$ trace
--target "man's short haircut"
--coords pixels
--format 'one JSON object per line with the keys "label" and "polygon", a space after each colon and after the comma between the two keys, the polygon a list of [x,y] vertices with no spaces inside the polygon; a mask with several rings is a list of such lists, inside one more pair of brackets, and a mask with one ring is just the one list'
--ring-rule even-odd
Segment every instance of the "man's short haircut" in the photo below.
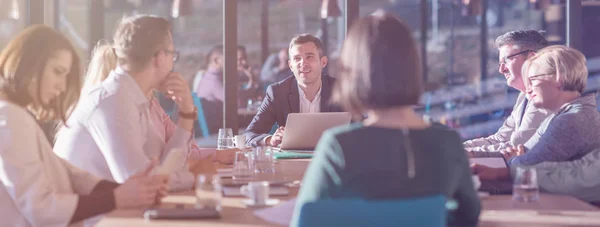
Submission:
{"label": "man's short haircut", "polygon": [[[323,44],[320,39],[312,35],[308,34],[304,33],[306,34],[301,34],[296,36],[290,41],[288,49],[288,54],[290,49],[295,45],[307,43],[311,42],[312,43],[317,47],[319,58],[325,56],[323,45]],[[292,58],[290,55],[290,59]]]}
{"label": "man's short haircut", "polygon": [[119,65],[129,65],[133,71],[138,71],[142,69],[159,50],[168,48],[170,29],[170,25],[168,20],[161,17],[150,15],[135,15],[137,16],[126,17],[121,20],[116,30],[113,40],[114,42],[113,47],[117,56],[117,61]]}
{"label": "man's short haircut", "polygon": [[544,32],[528,29],[530,30],[521,30],[511,31],[504,34],[500,36],[495,40],[495,44],[497,48],[501,48],[502,46],[509,45],[515,45],[516,49],[523,50],[532,50],[536,51],[548,46],[548,42],[542,34]]}

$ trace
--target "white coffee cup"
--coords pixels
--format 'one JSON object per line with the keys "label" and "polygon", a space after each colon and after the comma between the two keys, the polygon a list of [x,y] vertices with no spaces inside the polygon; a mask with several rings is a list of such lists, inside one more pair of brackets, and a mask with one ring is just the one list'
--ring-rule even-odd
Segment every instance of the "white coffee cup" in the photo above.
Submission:
{"label": "white coffee cup", "polygon": [[244,135],[237,135],[233,137],[233,141],[236,147],[236,148],[243,149],[245,148],[246,138],[246,136]]}
{"label": "white coffee cup", "polygon": [[262,205],[266,204],[266,203],[269,198],[269,182],[267,181],[252,181],[254,182],[249,182],[248,185],[244,185],[240,188],[241,194],[247,197],[256,205]]}

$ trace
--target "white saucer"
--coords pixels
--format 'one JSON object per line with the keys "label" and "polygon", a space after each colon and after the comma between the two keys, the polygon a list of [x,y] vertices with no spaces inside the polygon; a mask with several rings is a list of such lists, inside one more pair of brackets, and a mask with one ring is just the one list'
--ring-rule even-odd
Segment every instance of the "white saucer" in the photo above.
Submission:
{"label": "white saucer", "polygon": [[489,196],[491,195],[487,192],[476,192],[478,193],[478,197],[480,198],[484,198]]}
{"label": "white saucer", "polygon": [[251,208],[260,207],[272,206],[277,204],[281,201],[278,199],[274,199],[270,198],[272,199],[268,199],[265,204],[254,204],[254,202],[250,199],[245,199],[242,201],[246,206],[247,207]]}

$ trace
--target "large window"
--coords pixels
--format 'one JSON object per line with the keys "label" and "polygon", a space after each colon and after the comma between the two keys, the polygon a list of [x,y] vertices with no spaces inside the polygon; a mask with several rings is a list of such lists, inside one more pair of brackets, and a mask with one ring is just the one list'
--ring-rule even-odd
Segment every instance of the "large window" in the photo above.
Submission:
{"label": "large window", "polygon": [[0,0],[0,5],[3,7],[0,7],[0,49],[4,48],[5,45],[20,31],[25,27],[25,23],[24,23],[26,15],[25,13],[26,1],[24,0]]}
{"label": "large window", "polygon": [[58,3],[58,28],[56,28],[68,37],[78,51],[79,56],[86,60],[89,54],[92,49],[94,44],[89,44],[89,0],[56,0]]}
{"label": "large window", "polygon": [[[427,68],[426,93],[423,98],[420,111],[461,130],[465,138],[488,134],[499,126],[514,104],[515,92],[506,85],[503,77],[497,72],[498,54],[494,44],[495,38],[508,31],[522,29],[546,30],[548,40],[564,45],[565,17],[564,6],[556,5],[539,7],[529,1],[511,0],[488,0],[487,21],[483,22],[476,6],[470,8],[458,0],[427,0],[427,27],[426,52]],[[267,9],[263,8],[264,0],[237,0],[237,34],[238,44],[246,46],[249,64],[260,70],[265,56],[276,54],[282,48],[286,48],[290,39],[300,33],[309,33],[323,39],[325,25],[330,65],[335,64],[345,35],[343,16],[328,18],[324,24],[320,16],[322,0],[268,0]],[[175,46],[180,52],[180,59],[174,67],[191,83],[206,67],[206,55],[211,48],[222,43],[224,34],[223,27],[223,0],[181,0],[188,5],[181,9],[179,18],[171,18],[173,0],[104,0],[104,38],[110,39],[120,18],[136,14],[154,14],[168,18],[172,21]],[[90,33],[89,16],[90,0],[58,0],[60,4],[60,30],[69,36],[84,56],[88,56],[91,49],[95,43],[88,43]],[[421,44],[421,0],[359,0],[360,16],[371,14],[380,9],[396,14],[411,27],[416,41]],[[24,0],[0,0],[4,7],[0,11],[0,46],[23,26],[23,15],[15,12],[24,12]],[[263,54],[261,20],[262,15],[268,15],[268,32],[266,36],[268,48]],[[481,22],[488,26],[485,44],[481,43]],[[588,55],[594,55],[593,42],[586,44]],[[336,0],[339,9],[344,9],[345,0]],[[329,74],[336,77],[335,67],[329,67]],[[482,48],[488,52],[486,58],[481,57]],[[584,8],[585,21],[595,21],[594,17],[586,17]],[[482,68],[481,59],[486,59],[487,65]],[[591,60],[593,64],[600,65],[599,60]],[[21,11],[12,10],[16,4]],[[468,2],[481,2],[481,0],[472,0]]]}
{"label": "large window", "polygon": [[[498,53],[494,45],[494,41],[496,37],[508,31],[522,29],[534,29],[541,30],[543,26],[543,10],[537,9],[527,1],[505,0],[488,0],[487,19],[488,31],[487,40],[483,47],[480,40],[481,28],[481,14],[477,12],[478,5],[470,8],[461,1],[451,0],[432,0],[428,2],[427,20],[428,34],[426,46],[427,72],[426,88],[428,92],[424,95],[420,111],[438,121],[458,129],[464,138],[470,138],[489,134],[496,131],[511,110],[516,98],[516,93],[508,92],[512,90],[506,86],[504,79],[498,72]],[[360,1],[360,15],[367,15],[379,8],[394,13],[407,23],[413,30],[415,39],[421,45],[421,19],[420,0],[397,0],[393,1]],[[486,77],[482,79],[481,59],[481,48],[487,48],[487,56]],[[469,2],[482,2],[474,0]]]}

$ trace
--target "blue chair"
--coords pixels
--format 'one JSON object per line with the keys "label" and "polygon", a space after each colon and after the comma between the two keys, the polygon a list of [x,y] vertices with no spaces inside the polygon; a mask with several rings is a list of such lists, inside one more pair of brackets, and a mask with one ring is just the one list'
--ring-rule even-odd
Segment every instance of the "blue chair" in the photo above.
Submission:
{"label": "blue chair", "polygon": [[197,96],[195,92],[193,92],[192,95],[194,103],[195,107],[196,106],[198,114],[198,118],[197,120],[203,137],[207,137],[210,135],[209,130],[209,128],[206,119],[202,105],[201,99]]}
{"label": "blue chair", "polygon": [[279,127],[278,123],[276,122],[275,122],[272,127],[269,133],[271,135],[273,135]]}
{"label": "blue chair", "polygon": [[441,195],[421,198],[413,198],[398,200],[374,200],[352,199],[341,199],[325,200],[314,202],[304,204],[301,209],[299,219],[298,227],[324,227],[337,226],[354,227],[373,226],[382,227],[391,226],[395,227],[400,226],[441,227],[447,224],[446,197]]}

